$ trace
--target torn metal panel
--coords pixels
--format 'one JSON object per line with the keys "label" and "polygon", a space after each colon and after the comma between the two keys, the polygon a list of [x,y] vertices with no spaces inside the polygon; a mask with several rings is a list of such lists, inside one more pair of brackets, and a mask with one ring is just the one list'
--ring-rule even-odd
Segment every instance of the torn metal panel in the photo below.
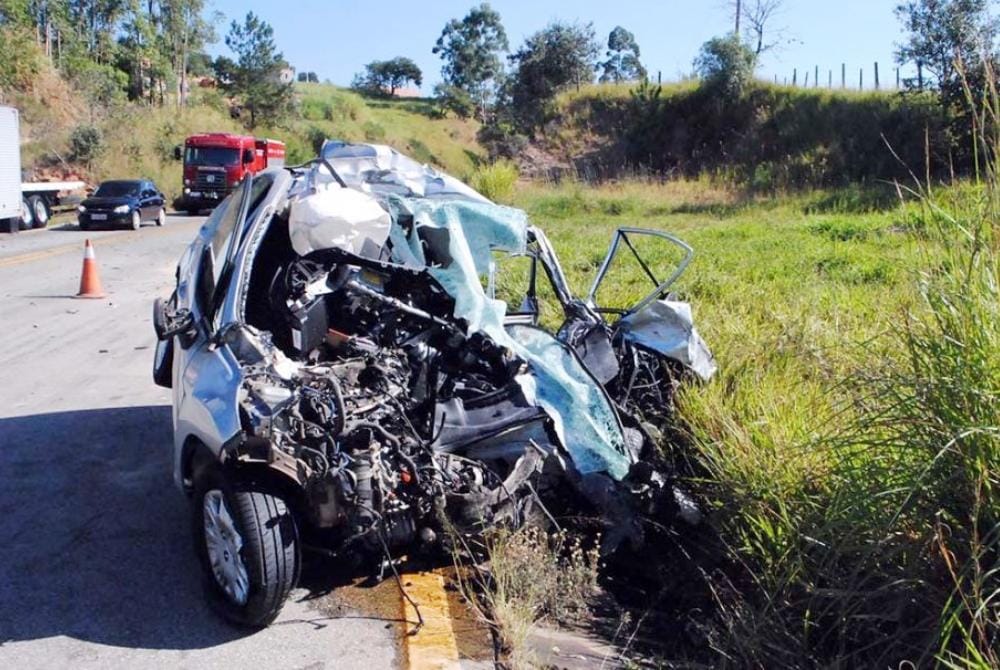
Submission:
{"label": "torn metal panel", "polygon": [[658,300],[649,303],[643,308],[622,318],[618,323],[618,327],[623,336],[633,343],[680,363],[694,372],[702,379],[706,381],[713,377],[717,369],[715,361],[707,345],[698,333],[694,325],[691,307],[688,303],[669,300]]}

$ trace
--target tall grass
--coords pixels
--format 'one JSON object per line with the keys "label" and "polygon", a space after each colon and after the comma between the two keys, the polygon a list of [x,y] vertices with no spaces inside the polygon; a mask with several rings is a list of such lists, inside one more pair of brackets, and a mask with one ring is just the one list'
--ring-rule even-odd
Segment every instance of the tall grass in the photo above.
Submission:
{"label": "tall grass", "polygon": [[[682,411],[697,448],[701,492],[720,505],[713,518],[730,558],[729,578],[714,590],[719,628],[714,649],[732,666],[896,667],[903,663],[961,668],[1000,668],[1000,188],[997,95],[982,100],[977,125],[979,177],[973,184],[940,188],[918,183],[909,190],[917,200],[898,211],[916,250],[905,273],[914,299],[881,304],[887,328],[842,342],[833,366],[797,355],[793,361],[764,350],[749,364],[719,356],[724,369],[736,363],[739,369],[724,374],[722,386],[692,391],[681,400]],[[868,234],[863,227],[825,222],[810,226],[816,233],[853,246]],[[819,374],[821,394],[809,380]],[[763,340],[751,332],[749,340],[759,347]]]}
{"label": "tall grass", "polygon": [[514,162],[501,160],[481,166],[474,171],[469,180],[470,185],[476,190],[494,202],[509,203],[514,195],[514,188],[519,176],[518,170]]}

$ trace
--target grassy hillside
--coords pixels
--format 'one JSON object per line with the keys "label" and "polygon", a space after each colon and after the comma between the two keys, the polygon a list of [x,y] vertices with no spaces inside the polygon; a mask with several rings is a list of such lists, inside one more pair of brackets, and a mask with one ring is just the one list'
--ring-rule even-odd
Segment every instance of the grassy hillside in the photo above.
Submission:
{"label": "grassy hillside", "polygon": [[757,82],[740,97],[725,96],[695,81],[641,88],[631,85],[593,85],[564,93],[556,100],[551,121],[546,127],[541,144],[585,174],[607,175],[645,171],[692,176],[709,172],[755,188],[823,186],[909,177],[909,170],[921,175],[927,172],[925,157],[930,152],[930,170],[945,175],[965,167],[962,150],[953,152],[947,130],[948,120],[932,95],[794,88]]}
{"label": "grassy hillside", "polygon": [[[189,107],[150,107],[120,102],[93,109],[54,72],[45,72],[31,91],[14,95],[9,102],[22,110],[22,153],[24,165],[62,173],[78,174],[89,181],[140,176],[152,178],[172,198],[180,189],[181,165],[173,157],[173,148],[191,134],[199,132],[246,132],[238,120],[231,119],[225,102],[218,92],[207,88],[193,91]],[[433,164],[460,177],[469,177],[483,156],[475,140],[476,122],[441,117],[431,103],[421,100],[367,100],[352,92],[325,84],[298,84],[296,112],[280,126],[258,128],[253,133],[286,141],[289,163],[303,162],[314,156],[325,138],[388,144],[421,161]],[[96,156],[89,160],[74,158],[70,138],[73,130],[82,126],[96,126],[101,137]]]}
{"label": "grassy hillside", "polygon": [[[409,100],[370,100],[350,91],[323,84],[297,84],[300,119],[292,123],[292,130],[297,137],[313,141],[323,137],[388,144],[418,160],[436,165],[460,177],[467,177],[484,157],[475,140],[478,123],[443,117],[431,101],[417,99]],[[311,146],[303,147],[307,152],[312,150]]]}

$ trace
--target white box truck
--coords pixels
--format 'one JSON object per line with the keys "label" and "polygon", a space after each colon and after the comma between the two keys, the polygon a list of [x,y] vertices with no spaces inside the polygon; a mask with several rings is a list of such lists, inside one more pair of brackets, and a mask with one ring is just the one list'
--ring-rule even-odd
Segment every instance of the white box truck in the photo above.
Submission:
{"label": "white box truck", "polygon": [[44,227],[50,219],[52,208],[60,204],[60,193],[82,189],[85,184],[81,181],[59,182],[22,182],[18,110],[12,107],[0,106],[0,231],[16,232],[23,229]]}

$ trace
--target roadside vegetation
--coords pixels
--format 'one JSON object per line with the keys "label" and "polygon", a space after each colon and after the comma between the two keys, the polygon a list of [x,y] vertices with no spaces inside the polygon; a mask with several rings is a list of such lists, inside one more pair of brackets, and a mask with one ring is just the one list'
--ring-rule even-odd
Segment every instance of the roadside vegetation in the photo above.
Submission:
{"label": "roadside vegetation", "polygon": [[[688,488],[697,492],[726,560],[718,570],[667,594],[650,609],[676,610],[675,626],[705,625],[704,645],[668,658],[742,667],[893,666],[905,660],[962,667],[997,667],[1000,510],[1000,330],[997,185],[991,173],[983,182],[919,192],[898,205],[891,196],[854,189],[800,193],[776,198],[749,197],[703,180],[660,184],[635,182],[592,188],[574,184],[524,187],[515,198],[550,235],[576,291],[586,291],[614,228],[628,224],[659,228],[680,235],[697,249],[696,260],[677,290],[694,305],[699,327],[720,361],[720,376],[710,384],[685,388],[678,401],[686,447],[674,453]],[[711,612],[706,621],[693,620],[690,611]]]}

